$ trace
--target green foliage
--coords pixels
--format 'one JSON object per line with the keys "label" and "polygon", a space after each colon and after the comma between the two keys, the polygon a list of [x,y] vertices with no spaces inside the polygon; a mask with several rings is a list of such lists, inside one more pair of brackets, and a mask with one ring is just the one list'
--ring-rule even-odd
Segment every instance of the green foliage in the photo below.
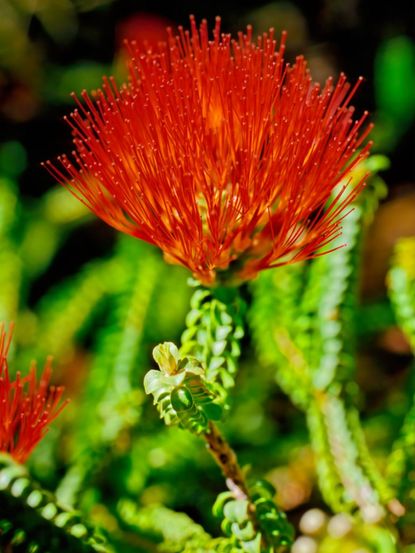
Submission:
{"label": "green foliage", "polygon": [[15,242],[13,238],[13,234],[15,223],[15,212],[20,208],[17,196],[17,188],[15,182],[6,177],[0,178],[0,265],[2,269],[0,273],[0,314],[1,320],[11,320],[15,318],[18,312],[21,280],[22,264],[16,250]]}
{"label": "green foliage", "polygon": [[367,336],[374,335],[379,332],[385,331],[396,323],[394,312],[389,301],[385,299],[383,300],[365,305],[358,305],[356,319],[356,330],[360,338],[366,338]]}
{"label": "green foliage", "polygon": [[288,523],[285,513],[278,509],[273,500],[275,489],[266,481],[257,481],[249,490],[251,501],[246,498],[235,498],[231,492],[224,492],[219,495],[213,508],[214,515],[222,519],[221,527],[224,533],[230,537],[234,550],[249,553],[275,553],[285,551],[288,546],[292,544],[294,534],[292,526]]}
{"label": "green foliage", "polygon": [[[12,178],[18,177],[27,165],[27,155],[25,150],[21,144],[15,141],[10,141],[0,145],[0,173],[4,176]],[[0,204],[6,207],[11,204],[7,202]]]}
{"label": "green foliage", "polygon": [[125,499],[118,502],[117,509],[123,522],[128,528],[133,529],[142,536],[160,545],[158,546],[157,551],[164,553],[201,553],[210,551],[214,551],[211,547],[212,539],[210,535],[205,532],[203,528],[192,520],[186,514],[173,511],[161,505],[153,505],[139,508],[133,501]]}
{"label": "green foliage", "polygon": [[381,141],[377,146],[381,146],[384,152],[392,148],[400,136],[412,122],[415,115],[415,102],[413,92],[415,88],[415,46],[410,37],[403,35],[391,37],[383,41],[376,54],[374,69],[376,102],[377,103],[379,128],[376,132],[376,142]]}
{"label": "green foliage", "polygon": [[[73,456],[74,462],[57,490],[58,497],[67,503],[74,504],[77,493],[82,490],[85,480],[92,477],[109,453],[109,448],[117,439],[136,425],[140,417],[142,393],[138,388],[138,377],[135,373],[140,355],[140,345],[142,340],[147,312],[157,280],[158,260],[148,254],[144,264],[141,256],[143,248],[140,244],[124,236],[120,241],[115,257],[99,269],[100,273],[93,272],[90,285],[94,288],[94,292],[88,296],[95,299],[107,283],[107,291],[112,291],[111,300],[111,309],[107,325],[102,328],[97,340],[97,353],[90,368],[88,381],[85,388],[83,401],[80,408],[82,415],[73,438]],[[91,304],[85,303],[79,313],[86,313]],[[97,416],[92,418],[88,416],[91,408],[95,408]],[[69,309],[73,301],[67,303]],[[78,287],[78,293],[82,290]]]}
{"label": "green foliage", "polygon": [[[405,333],[415,355],[415,238],[401,238],[396,245],[393,260],[388,275],[389,292],[397,320]],[[400,434],[393,444],[391,453],[388,460],[387,469],[388,480],[400,498],[404,498],[414,478],[405,479],[405,474],[411,475],[414,467],[415,439],[415,397],[413,397],[410,407],[404,418]]]}
{"label": "green foliage", "polygon": [[[363,518],[369,520],[381,518],[384,512],[382,505],[391,500],[391,492],[371,459],[357,415],[356,404],[355,367],[358,327],[356,319],[358,303],[358,282],[361,241],[364,228],[371,219],[379,200],[384,194],[384,186],[378,177],[374,177],[367,189],[344,221],[342,237],[333,245],[339,249],[329,255],[318,257],[306,264],[283,268],[276,272],[262,275],[253,286],[254,300],[250,317],[253,335],[260,355],[266,363],[275,365],[277,369],[276,378],[281,387],[301,410],[305,411],[316,461],[320,487],[324,498],[334,511],[345,511],[359,509]],[[371,168],[380,168],[384,165],[381,157],[367,162]],[[364,172],[364,166],[358,170]]]}
{"label": "green foliage", "polygon": [[[177,424],[195,434],[204,434],[209,447],[224,473],[233,483],[228,486],[232,488],[244,489],[234,452],[225,444],[221,435],[208,422],[221,418],[222,410],[220,405],[221,395],[213,393],[213,389],[221,391],[217,383],[212,384],[207,378],[208,371],[203,368],[202,363],[195,358],[182,357],[174,343],[164,343],[154,349],[153,356],[160,370],[150,370],[144,380],[145,392],[154,396],[154,402],[167,425]],[[214,551],[244,551],[248,553],[277,553],[293,542],[293,529],[288,523],[285,514],[278,509],[272,499],[275,493],[273,487],[264,482],[257,482],[244,498],[240,498],[234,490],[220,495],[214,506],[214,515],[223,517],[222,528],[230,540],[218,540]],[[203,319],[197,319],[204,329]]]}
{"label": "green foliage", "polygon": [[[405,239],[398,247],[388,279],[391,303],[383,298],[374,304],[360,305],[358,287],[362,239],[386,187],[378,176],[372,176],[366,190],[343,223],[344,233],[331,254],[263,273],[244,294],[249,308],[249,333],[245,327],[246,306],[237,289],[193,289],[190,312],[184,321],[190,295],[184,272],[164,264],[156,250],[122,235],[103,257],[93,258],[64,280],[56,280],[53,269],[54,257],[72,230],[90,220],[65,191],[54,190],[29,204],[19,200],[17,178],[25,162],[21,150],[12,144],[6,157],[0,149],[0,245],[0,310],[6,319],[16,318],[18,364],[53,353],[57,359],[56,381],[64,380],[74,401],[34,453],[28,466],[39,486],[22,467],[1,468],[5,488],[0,491],[0,545],[19,552],[116,550],[122,553],[161,552],[272,553],[288,551],[294,535],[281,506],[287,508],[287,489],[302,497],[299,510],[316,499],[312,492],[313,468],[301,464],[308,454],[307,425],[321,494],[332,510],[360,518],[358,544],[379,553],[395,551],[391,531],[381,527],[388,512],[402,514],[401,500],[409,512],[404,520],[410,525],[414,519],[411,478],[415,445],[414,428],[413,385],[402,393],[405,406],[394,417],[394,427],[403,424],[394,444],[387,423],[381,438],[383,446],[391,449],[384,478],[373,458],[372,429],[393,418],[388,414],[363,414],[370,427],[368,443],[359,412],[362,399],[356,380],[356,355],[361,342],[398,323],[412,344],[415,313],[413,282],[413,240]],[[226,421],[225,435],[234,445],[241,463],[253,466],[240,469],[234,452],[221,433],[212,454],[225,475],[229,490],[218,497],[213,518],[210,508],[223,484],[219,472],[194,434],[208,442],[216,438],[214,421]],[[384,157],[374,156],[356,171],[355,179],[388,166]],[[268,485],[259,483],[241,492],[247,473],[255,479],[265,474],[279,489],[278,503]],[[107,529],[110,547],[96,539],[86,520]],[[323,553],[347,544],[327,535],[318,541]],[[176,428],[161,426],[142,391],[143,381],[165,423]],[[43,501],[36,507],[26,504],[31,494],[27,483]],[[273,376],[290,400],[274,392]],[[240,470],[234,482],[225,471]],[[151,368],[152,348],[158,369]],[[181,349],[166,340],[178,341],[181,334]],[[251,338],[259,355],[254,360]],[[247,346],[241,355],[241,341]]]}
{"label": "green foliage", "polygon": [[240,355],[240,342],[244,334],[244,325],[243,318],[245,310],[245,305],[235,290],[224,290],[220,289],[213,291],[201,288],[197,288],[191,300],[191,308],[186,319],[187,328],[182,336],[182,342],[181,353],[185,355],[189,354],[194,356],[201,361],[206,368],[206,379],[213,382],[217,382],[226,390],[234,386],[237,367],[237,361]]}
{"label": "green foliage", "polygon": [[219,387],[207,381],[206,372],[201,363],[196,358],[181,357],[178,348],[172,343],[165,343],[156,347],[153,352],[153,357],[158,364],[160,370],[150,370],[146,375],[144,381],[145,393],[153,395],[155,404],[167,425],[177,424],[197,434],[208,431],[208,420],[219,420],[222,415],[222,394]]}
{"label": "green foliage", "polygon": [[65,549],[78,553],[95,551],[104,553],[110,551],[103,538],[97,535],[94,530],[84,523],[80,513],[63,508],[56,501],[53,495],[39,487],[31,478],[25,469],[11,460],[7,455],[1,455],[0,460],[0,546],[11,546],[15,552],[42,553],[57,553]]}
{"label": "green foliage", "polygon": [[258,355],[263,364],[278,367],[276,378],[280,386],[290,397],[296,406],[304,408],[309,404],[311,392],[311,381],[303,354],[293,341],[291,334],[287,331],[288,325],[299,319],[300,315],[299,302],[302,291],[305,267],[302,263],[282,268],[278,271],[271,271],[264,273],[255,282],[253,288],[254,302],[249,315],[253,337],[258,350]]}
{"label": "green foliage", "polygon": [[102,75],[110,73],[114,69],[109,66],[90,61],[83,61],[76,64],[66,67],[49,66],[46,77],[46,81],[44,84],[44,94],[49,104],[68,104],[72,105],[72,99],[68,91],[73,91],[79,94],[84,90],[90,90],[99,88],[102,83]]}
{"label": "green foliage", "polygon": [[395,491],[399,498],[403,498],[409,484],[403,476],[412,470],[413,464],[413,458],[415,450],[415,400],[410,409],[406,414],[401,429],[400,435],[394,443],[388,461],[386,474],[387,474],[388,481]]}
{"label": "green foliage", "polygon": [[[75,226],[85,219],[85,208],[77,202],[75,207],[73,198],[68,199],[68,195],[63,196],[54,190],[45,195],[36,205],[23,205],[18,193],[17,179],[26,166],[26,154],[19,143],[9,142],[2,145],[0,149],[0,163],[1,167],[0,182],[0,266],[0,320],[17,320],[22,313],[23,304],[26,299],[32,279],[45,271],[68,232]],[[74,290],[78,282],[68,284],[68,288]],[[82,302],[72,310],[72,315],[77,314],[76,307],[82,307]],[[25,336],[25,340],[28,345],[33,337]],[[41,335],[47,340],[45,331]],[[44,314],[50,317],[50,311]],[[69,323],[67,318],[64,325]],[[78,277],[82,282],[82,276]],[[84,302],[88,297],[84,296]],[[62,307],[56,304],[56,308]]]}
{"label": "green foliage", "polygon": [[389,291],[398,322],[406,334],[413,350],[415,353],[415,239],[412,237],[400,239],[396,246],[393,264],[389,272],[388,277]]}
{"label": "green foliage", "polygon": [[83,267],[73,278],[59,285],[50,291],[48,295],[42,299],[38,307],[39,326],[44,330],[36,342],[36,352],[38,356],[43,357],[48,353],[53,355],[65,354],[74,343],[76,337],[87,325],[103,297],[110,292],[118,275],[120,269],[113,260],[92,262]]}
{"label": "green foliage", "polygon": [[[36,449],[25,468],[0,452],[0,553],[109,552],[138,553],[415,553],[415,364],[410,352],[415,353],[415,237],[399,239],[387,278],[388,293],[368,304],[360,295],[364,235],[387,188],[377,173],[390,166],[386,157],[373,155],[353,171],[353,185],[372,172],[367,188],[345,219],[337,250],[323,257],[265,272],[251,285],[240,290],[189,285],[184,269],[166,264],[156,249],[104,228],[87,209],[61,186],[41,192],[50,180],[39,172],[37,158],[53,155],[57,114],[74,104],[69,92],[98,88],[104,73],[125,81],[120,38],[125,33],[158,32],[150,20],[111,0],[0,0],[0,113],[4,131],[33,147],[28,153],[16,139],[0,144],[0,322],[16,322],[10,357],[22,369],[53,354],[55,383],[64,385],[71,402]],[[404,33],[406,10],[382,27],[383,38],[368,42],[368,51],[375,53],[372,84],[374,129],[369,136],[378,152],[399,153],[398,178],[406,179],[405,150],[415,116],[415,45]],[[307,37],[307,17],[299,2],[273,2],[248,14],[256,35],[272,23],[288,29],[294,51]],[[338,1],[325,3],[318,19],[324,35],[340,25],[358,35],[368,21],[375,26],[390,10]],[[240,487],[210,459],[202,441],[213,436],[217,420],[221,427],[217,463],[224,472],[220,452],[242,467],[239,476],[256,484]],[[302,515],[314,507],[341,514],[326,513],[321,528],[302,529]],[[367,264],[389,248],[388,238],[383,237]],[[401,220],[391,220],[390,241],[402,230]],[[314,52],[314,65],[326,64],[327,52]],[[310,540],[296,543],[290,522]],[[143,379],[159,410],[153,409],[143,390]],[[109,61],[108,48],[113,40],[116,48],[114,62]],[[79,258],[87,260],[78,268],[72,255],[79,247]],[[392,167],[390,183],[396,182],[396,168]],[[231,23],[232,12],[222,16]],[[254,100],[260,112],[261,97]],[[0,446],[2,410],[0,401]]]}

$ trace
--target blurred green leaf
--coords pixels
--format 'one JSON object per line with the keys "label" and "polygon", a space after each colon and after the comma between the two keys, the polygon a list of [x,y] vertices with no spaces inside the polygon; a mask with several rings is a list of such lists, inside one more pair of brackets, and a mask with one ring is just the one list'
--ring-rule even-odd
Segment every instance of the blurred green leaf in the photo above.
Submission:
{"label": "blurred green leaf", "polygon": [[402,35],[387,40],[382,43],[377,53],[375,60],[375,90],[377,105],[379,110],[395,118],[397,122],[408,124],[415,114],[415,46],[413,42],[409,37]]}
{"label": "blurred green leaf", "polygon": [[0,174],[12,178],[16,177],[25,170],[27,163],[27,155],[25,150],[19,142],[15,141],[9,141],[0,145]]}
{"label": "blurred green leaf", "polygon": [[393,148],[399,138],[411,124],[415,114],[415,44],[408,36],[400,35],[386,40],[380,45],[375,58],[374,69],[375,93],[377,109],[377,119],[374,134],[374,139],[378,148],[388,151]]}

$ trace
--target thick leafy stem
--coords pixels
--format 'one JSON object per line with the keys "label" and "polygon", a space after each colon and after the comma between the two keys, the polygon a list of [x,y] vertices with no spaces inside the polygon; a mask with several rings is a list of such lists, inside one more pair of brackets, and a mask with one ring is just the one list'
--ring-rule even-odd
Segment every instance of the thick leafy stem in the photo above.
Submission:
{"label": "thick leafy stem", "polygon": [[[154,349],[153,356],[160,370],[150,370],[145,377],[144,386],[147,394],[152,394],[160,416],[167,425],[177,425],[204,438],[208,449],[225,476],[229,490],[221,499],[217,505],[224,505],[214,510],[224,518],[224,527],[232,542],[219,541],[215,550],[220,551],[244,551],[248,553],[275,552],[282,550],[292,541],[293,533],[285,517],[272,500],[275,491],[270,491],[270,486],[257,484],[253,490],[248,486],[244,473],[240,467],[235,453],[226,440],[215,423],[222,417],[226,395],[222,385],[207,378],[207,371],[199,360],[193,357],[182,357],[174,343],[164,343]],[[267,489],[266,498],[259,491]],[[234,512],[237,518],[233,520]]]}
{"label": "thick leafy stem", "polygon": [[58,503],[51,493],[44,490],[34,482],[24,467],[15,463],[9,456],[3,454],[0,458],[0,545],[13,546],[13,552],[46,553],[57,553],[66,550],[76,553],[86,553],[96,551],[104,553],[110,551],[102,537],[98,536],[94,530],[84,523],[78,512],[64,508]]}
{"label": "thick leafy stem", "polygon": [[[357,335],[358,280],[362,239],[365,229],[385,191],[385,185],[379,177],[373,176],[367,189],[361,196],[343,222],[343,235],[333,245],[337,250],[327,255],[317,257],[310,262],[281,268],[262,275],[253,285],[253,302],[250,315],[253,336],[262,362],[277,367],[276,380],[298,408],[305,412],[315,456],[320,488],[326,501],[335,512],[358,511],[364,520],[372,522],[382,519],[387,509],[395,513],[401,512],[401,507],[394,499],[393,491],[380,473],[370,454],[357,412],[357,388],[355,381]],[[355,172],[382,169],[383,158],[376,156],[367,161]]]}
{"label": "thick leafy stem", "polygon": [[[413,354],[415,354],[415,237],[400,239],[395,248],[395,253],[387,278],[389,293],[397,321],[404,332],[410,344]],[[402,423],[402,427],[397,438],[393,444],[391,453],[388,460],[386,473],[389,482],[400,498],[404,499],[409,491],[409,486],[414,480],[410,477],[414,467],[413,459],[415,451],[415,397],[414,397]],[[410,476],[405,479],[405,475]]]}

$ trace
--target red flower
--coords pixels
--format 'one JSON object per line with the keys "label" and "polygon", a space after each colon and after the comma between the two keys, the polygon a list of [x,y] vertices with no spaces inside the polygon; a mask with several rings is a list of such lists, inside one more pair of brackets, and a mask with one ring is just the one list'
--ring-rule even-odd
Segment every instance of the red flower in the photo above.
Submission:
{"label": "red flower", "polygon": [[18,371],[15,381],[10,380],[8,369],[7,356],[12,333],[6,334],[3,324],[0,328],[0,451],[6,452],[19,462],[25,462],[34,448],[43,437],[47,430],[50,423],[58,416],[68,401],[60,404],[63,391],[63,387],[49,386],[51,375],[51,359],[47,360],[43,373],[38,384],[36,377],[36,368],[34,362],[27,377],[22,377]]}
{"label": "red flower", "polygon": [[198,28],[191,17],[191,32],[181,29],[178,38],[169,33],[167,43],[154,50],[142,51],[134,44],[130,45],[130,80],[119,89],[113,79],[105,79],[94,104],[86,92],[82,94],[86,107],[81,104],[68,121],[73,130],[75,150],[72,161],[65,156],[59,157],[61,168],[48,162],[47,167],[54,176],[101,218],[117,229],[159,246],[169,261],[188,267],[202,283],[212,284],[230,275],[237,280],[253,277],[259,270],[312,257],[339,235],[342,215],[363,185],[337,187],[368,153],[370,143],[358,151],[371,128],[362,129],[367,113],[354,122],[354,110],[349,104],[360,81],[352,88],[342,74],[335,86],[330,78],[323,88],[313,83],[304,58],[299,56],[292,67],[283,61],[285,32],[277,50],[273,30],[253,41],[251,27],[235,41],[229,35],[220,33],[220,18],[216,20],[213,39],[209,40],[206,20]]}

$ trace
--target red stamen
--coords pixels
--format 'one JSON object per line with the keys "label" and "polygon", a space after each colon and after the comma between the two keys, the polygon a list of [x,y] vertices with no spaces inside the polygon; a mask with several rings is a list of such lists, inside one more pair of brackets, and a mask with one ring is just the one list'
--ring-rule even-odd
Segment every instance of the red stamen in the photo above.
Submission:
{"label": "red stamen", "polygon": [[49,426],[67,404],[69,400],[61,402],[64,387],[50,386],[50,380],[52,375],[51,358],[47,360],[44,370],[38,383],[36,376],[36,365],[32,363],[28,376],[22,377],[18,371],[15,381],[10,381],[8,369],[7,356],[12,335],[12,324],[7,334],[2,323],[0,329],[0,450],[8,453],[19,462],[25,462],[35,447],[45,434]]}
{"label": "red stamen", "polygon": [[82,93],[83,105],[77,98],[78,109],[70,116],[75,148],[71,161],[63,155],[56,165],[45,164],[52,175],[101,218],[117,229],[159,246],[168,260],[186,266],[205,284],[214,284],[218,270],[224,270],[238,258],[238,278],[252,278],[259,270],[312,257],[339,235],[342,216],[363,186],[363,181],[342,190],[326,208],[334,190],[369,153],[370,143],[358,151],[371,128],[364,124],[368,114],[355,121],[350,103],[362,79],[352,87],[342,73],[335,86],[330,78],[323,87],[313,83],[305,59],[299,56],[292,68],[284,63],[285,31],[278,46],[273,30],[254,41],[250,27],[235,40],[220,31],[220,18],[216,18],[212,40],[209,36],[207,22],[203,19],[198,30],[192,15],[189,32],[180,27],[176,38],[168,31],[167,42],[154,51],[141,49],[134,43],[129,43],[130,77],[128,84],[118,88],[113,78],[107,79],[93,101],[87,93]]}

